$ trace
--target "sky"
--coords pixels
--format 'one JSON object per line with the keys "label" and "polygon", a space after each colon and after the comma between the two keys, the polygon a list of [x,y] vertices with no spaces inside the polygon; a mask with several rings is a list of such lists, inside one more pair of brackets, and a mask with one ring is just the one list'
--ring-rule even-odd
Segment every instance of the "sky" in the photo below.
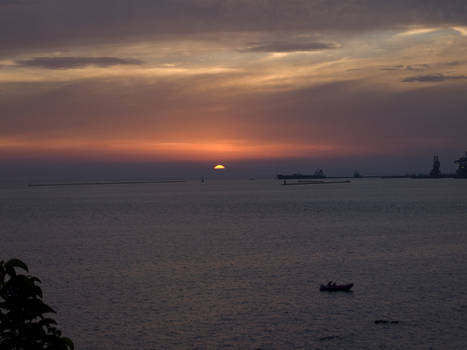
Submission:
{"label": "sky", "polygon": [[135,178],[197,176],[219,163],[227,165],[225,170],[242,175],[274,175],[278,172],[310,172],[323,167],[329,175],[349,175],[357,168],[364,174],[395,174],[430,171],[433,155],[440,155],[442,172],[455,171],[453,161],[467,150],[467,3],[463,0],[178,0],[0,0],[0,178],[35,177],[131,177]]}

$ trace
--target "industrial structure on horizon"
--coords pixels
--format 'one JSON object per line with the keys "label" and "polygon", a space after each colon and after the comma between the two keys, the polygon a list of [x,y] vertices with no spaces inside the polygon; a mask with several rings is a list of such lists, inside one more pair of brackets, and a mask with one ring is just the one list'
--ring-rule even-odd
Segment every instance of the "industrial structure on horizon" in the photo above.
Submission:
{"label": "industrial structure on horizon", "polygon": [[433,167],[430,173],[430,176],[433,177],[437,177],[441,176],[440,165],[439,157],[436,155],[435,154],[433,161]]}
{"label": "industrial structure on horizon", "polygon": [[467,179],[467,150],[462,158],[456,159],[454,163],[458,165],[458,170],[457,168],[456,175],[459,177],[466,177]]}
{"label": "industrial structure on horizon", "polygon": [[[382,175],[362,176],[359,171],[355,170],[352,178],[467,178],[467,150],[464,155],[453,162],[459,166],[455,174],[443,174],[441,171],[441,164],[438,155],[434,155],[432,169],[429,174],[407,175]],[[299,173],[289,174],[277,174],[276,177],[280,180],[289,180],[294,179],[298,180],[309,179],[340,178],[349,178],[345,176],[327,176],[322,169],[318,169],[312,174],[303,174]]]}

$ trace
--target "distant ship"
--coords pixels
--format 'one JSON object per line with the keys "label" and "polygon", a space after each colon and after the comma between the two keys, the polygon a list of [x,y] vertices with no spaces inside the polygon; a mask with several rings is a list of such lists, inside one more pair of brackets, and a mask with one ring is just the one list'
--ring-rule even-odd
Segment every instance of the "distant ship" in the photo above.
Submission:
{"label": "distant ship", "polygon": [[315,174],[304,174],[298,173],[282,175],[283,174],[278,174],[277,177],[280,180],[299,179],[322,179],[327,177],[324,173],[323,169],[318,169],[313,173]]}

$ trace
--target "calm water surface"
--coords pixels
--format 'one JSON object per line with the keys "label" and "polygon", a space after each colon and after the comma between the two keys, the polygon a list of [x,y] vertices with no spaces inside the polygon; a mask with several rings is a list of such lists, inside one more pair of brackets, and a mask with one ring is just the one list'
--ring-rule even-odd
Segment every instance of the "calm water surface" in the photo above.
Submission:
{"label": "calm water surface", "polygon": [[[450,179],[436,180],[356,180],[349,184],[293,186],[280,186],[273,180],[240,181],[208,179],[208,183],[150,184],[29,188],[0,188],[0,258],[20,257],[29,264],[31,272],[42,278],[46,301],[56,308],[60,329],[74,340],[78,350],[105,349],[318,349],[336,348],[361,349],[466,349],[467,343],[467,181]],[[353,293],[319,293],[319,284],[332,280],[355,283]],[[377,319],[398,320],[400,324],[374,324]]]}

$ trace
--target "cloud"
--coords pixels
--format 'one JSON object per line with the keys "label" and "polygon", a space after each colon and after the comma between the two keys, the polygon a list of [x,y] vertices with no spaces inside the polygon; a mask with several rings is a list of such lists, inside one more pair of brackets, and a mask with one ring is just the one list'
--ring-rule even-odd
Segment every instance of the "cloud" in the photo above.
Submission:
{"label": "cloud", "polygon": [[337,45],[332,43],[318,42],[303,43],[283,42],[275,42],[266,44],[253,46],[243,51],[252,52],[278,52],[282,53],[293,52],[306,52],[313,51],[330,49],[334,49],[338,47]]}
{"label": "cloud", "polygon": [[[394,33],[416,28],[444,28],[467,23],[467,6],[465,1],[411,0],[293,0],[157,0],[112,0],[65,2],[58,0],[40,0],[26,6],[20,3],[0,8],[0,104],[0,137],[37,140],[38,145],[42,139],[113,140],[156,140],[160,142],[195,142],[212,138],[256,140],[260,143],[334,144],[344,151],[374,152],[378,149],[406,152],[426,145],[426,141],[465,143],[465,85],[436,82],[466,79],[464,67],[448,68],[440,62],[451,62],[451,66],[465,64],[465,38],[452,31],[441,30],[433,35],[394,38]],[[443,121],[442,136],[439,127],[440,110],[445,110],[449,123]],[[287,53],[323,50],[323,54],[295,55]],[[251,53],[270,53],[281,60],[275,60]],[[63,69],[89,67],[115,67],[111,69]],[[420,82],[408,88],[403,82]],[[429,66],[411,62],[430,62]]]}
{"label": "cloud", "polygon": [[15,4],[19,4],[22,2],[19,0],[0,0],[0,6],[5,6]]}
{"label": "cloud", "polygon": [[[213,138],[229,140],[239,139],[252,140],[259,143],[334,145],[352,152],[373,152],[378,148],[393,152],[410,150],[427,145],[427,139],[461,144],[465,141],[461,132],[467,128],[465,91],[449,84],[436,84],[397,93],[387,91],[377,86],[367,86],[358,81],[338,82],[297,90],[241,94],[235,93],[235,88],[212,87],[207,94],[206,85],[212,83],[212,77],[187,77],[183,81],[127,79],[89,80],[47,88],[40,84],[30,88],[29,96],[9,94],[0,99],[2,114],[0,118],[0,138],[12,138],[44,140],[66,139],[93,140],[97,143],[115,139],[132,141],[149,140],[156,142],[204,142]],[[24,85],[10,85],[8,91],[18,90],[24,94]],[[441,127],[439,122],[440,110],[447,111]],[[394,144],[399,144],[398,148],[393,150]]]}
{"label": "cloud", "polygon": [[430,65],[426,64],[412,64],[407,66],[401,65],[386,66],[382,68],[381,69],[381,70],[388,71],[403,70],[405,66],[405,70],[414,71],[422,71],[430,68]]}
{"label": "cloud", "polygon": [[338,32],[342,33],[365,32],[379,29],[430,28],[449,27],[462,28],[467,21],[467,8],[464,0],[327,0],[298,0],[294,1],[274,0],[205,0],[201,1],[185,0],[142,0],[130,2],[125,0],[82,0],[78,2],[71,2],[52,0],[44,0],[25,5],[21,3],[12,6],[2,6],[0,13],[0,50],[2,55],[11,55],[12,50],[24,51],[24,49],[62,47],[76,44],[115,43],[155,40],[169,36],[185,39],[189,36],[205,34],[275,32],[273,33],[307,32],[321,33],[326,32]]}
{"label": "cloud", "polygon": [[467,63],[466,61],[452,61],[444,63],[444,65],[449,66],[456,66],[463,65]]}
{"label": "cloud", "polygon": [[464,36],[467,36],[467,27],[463,26],[465,27],[453,27],[453,29],[457,31],[459,33]]}
{"label": "cloud", "polygon": [[441,82],[449,80],[456,80],[467,79],[467,76],[461,75],[451,75],[451,76],[438,73],[438,74],[427,75],[423,75],[408,77],[402,80],[402,82]]}
{"label": "cloud", "polygon": [[395,65],[393,66],[387,66],[380,69],[382,70],[387,71],[400,70],[401,70],[405,67],[402,65]]}
{"label": "cloud", "polygon": [[439,28],[418,28],[416,29],[412,29],[398,34],[398,36],[406,36],[421,35],[431,33],[439,30]]}
{"label": "cloud", "polygon": [[413,65],[408,65],[406,68],[406,70],[415,71],[422,71],[428,69],[430,66],[427,64],[411,64]]}
{"label": "cloud", "polygon": [[89,66],[107,67],[117,65],[140,65],[144,63],[141,60],[129,58],[105,57],[36,57],[29,59],[16,61],[17,65],[28,67],[36,67],[50,69],[60,69],[81,68]]}

